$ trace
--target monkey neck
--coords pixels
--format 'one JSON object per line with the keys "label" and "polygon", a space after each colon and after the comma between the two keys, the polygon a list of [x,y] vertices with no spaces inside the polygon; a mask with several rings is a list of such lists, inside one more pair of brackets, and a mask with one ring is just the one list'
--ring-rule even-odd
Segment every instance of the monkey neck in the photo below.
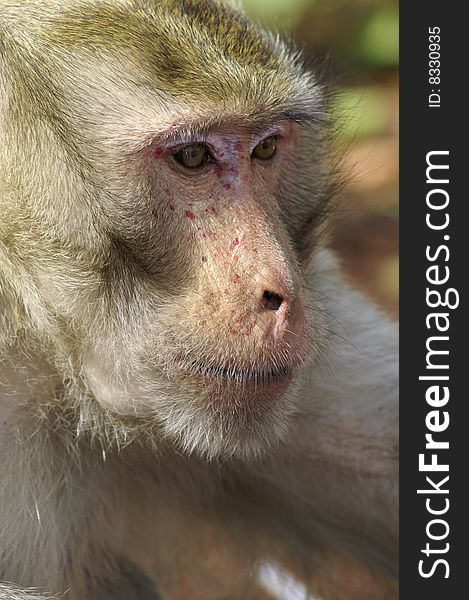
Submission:
{"label": "monkey neck", "polygon": [[[70,461],[71,452],[66,440],[44,426],[44,412],[52,410],[60,379],[49,363],[31,349],[26,353],[21,335],[6,345],[9,353],[4,352],[0,364],[0,482],[0,545],[2,557],[2,566],[9,579],[45,588],[57,589],[58,582],[63,582],[63,552],[69,541],[78,539],[79,529],[85,526],[81,518],[86,512],[76,504],[87,500],[85,496],[80,499],[69,490],[77,490],[80,475],[84,476],[77,461]],[[47,565],[36,558],[47,557]],[[80,522],[78,529],[75,521],[77,517]]]}

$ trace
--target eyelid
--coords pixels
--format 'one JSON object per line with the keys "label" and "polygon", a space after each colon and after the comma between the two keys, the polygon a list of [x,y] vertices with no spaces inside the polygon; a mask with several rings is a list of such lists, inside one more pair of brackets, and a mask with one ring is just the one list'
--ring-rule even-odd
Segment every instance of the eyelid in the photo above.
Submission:
{"label": "eyelid", "polygon": [[188,148],[194,146],[205,146],[210,157],[216,161],[212,146],[208,142],[200,140],[194,140],[194,141],[178,143],[166,147],[166,153],[172,156],[173,155],[181,151],[185,148]]}

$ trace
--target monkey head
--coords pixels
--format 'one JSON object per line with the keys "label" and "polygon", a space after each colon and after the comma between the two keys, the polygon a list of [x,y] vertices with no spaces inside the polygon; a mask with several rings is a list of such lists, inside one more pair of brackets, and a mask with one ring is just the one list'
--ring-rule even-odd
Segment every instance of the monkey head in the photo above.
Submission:
{"label": "monkey head", "polygon": [[[295,407],[295,391],[303,365],[317,358],[325,341],[326,326],[319,298],[307,287],[323,206],[330,193],[324,106],[320,87],[302,65],[299,57],[282,42],[251,23],[239,10],[217,1],[148,1],[149,11],[138,11],[139,0],[123,0],[111,6],[110,2],[48,2],[50,25],[17,34],[23,61],[5,69],[6,119],[1,138],[9,158],[19,167],[6,174],[4,212],[8,217],[0,229],[10,268],[22,274],[18,295],[39,339],[52,346],[65,381],[81,389],[80,422],[92,428],[98,414],[112,420],[115,431],[145,431],[186,451],[212,457],[256,455],[284,436]],[[34,23],[34,8],[26,2],[30,23]]]}

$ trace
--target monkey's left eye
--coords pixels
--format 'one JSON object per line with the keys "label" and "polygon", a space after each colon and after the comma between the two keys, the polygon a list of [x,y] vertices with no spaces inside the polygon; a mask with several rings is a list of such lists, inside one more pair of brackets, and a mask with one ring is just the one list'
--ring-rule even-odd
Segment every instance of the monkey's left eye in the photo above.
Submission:
{"label": "monkey's left eye", "polygon": [[191,144],[184,146],[178,151],[173,154],[173,159],[187,169],[198,169],[205,165],[209,160],[211,156],[208,146],[203,143],[197,143],[195,144]]}
{"label": "monkey's left eye", "polygon": [[275,155],[277,147],[277,138],[274,136],[269,136],[260,142],[254,149],[252,153],[253,157],[263,161],[266,161],[270,159]]}

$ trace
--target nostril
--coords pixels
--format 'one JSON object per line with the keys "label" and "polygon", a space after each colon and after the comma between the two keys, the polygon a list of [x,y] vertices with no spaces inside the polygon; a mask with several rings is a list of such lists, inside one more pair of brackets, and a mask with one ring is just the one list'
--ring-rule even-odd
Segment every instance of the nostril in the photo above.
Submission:
{"label": "nostril", "polygon": [[271,291],[265,290],[263,294],[262,301],[265,309],[270,310],[277,311],[280,307],[283,302],[284,298],[280,295]]}

